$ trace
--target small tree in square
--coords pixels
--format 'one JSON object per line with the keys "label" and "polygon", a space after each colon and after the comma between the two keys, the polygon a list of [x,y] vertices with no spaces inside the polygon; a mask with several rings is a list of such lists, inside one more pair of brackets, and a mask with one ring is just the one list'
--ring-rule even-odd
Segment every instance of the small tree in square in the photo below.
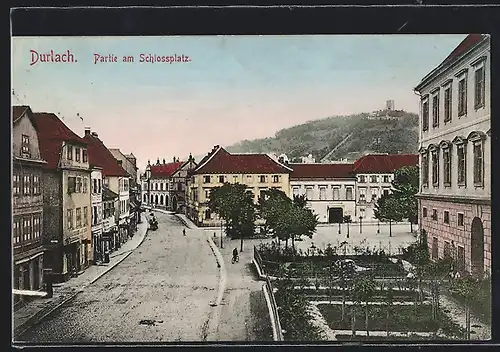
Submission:
{"label": "small tree in square", "polygon": [[392,236],[392,222],[397,222],[402,221],[404,214],[403,210],[398,200],[394,194],[385,194],[378,198],[374,210],[374,214],[377,219],[383,222],[389,222],[389,235]]}

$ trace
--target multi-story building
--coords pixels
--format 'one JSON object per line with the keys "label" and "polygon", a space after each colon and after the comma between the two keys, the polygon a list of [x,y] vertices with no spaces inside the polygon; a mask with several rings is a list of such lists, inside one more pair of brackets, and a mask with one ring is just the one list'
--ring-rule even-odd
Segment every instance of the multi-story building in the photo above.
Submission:
{"label": "multi-story building", "polygon": [[170,201],[168,204],[168,209],[180,213],[187,214],[187,188],[188,174],[190,178],[190,172],[195,169],[197,165],[194,159],[190,153],[189,159],[185,162],[172,173],[169,179],[168,188],[168,198]]}
{"label": "multi-story building", "polygon": [[[33,121],[33,114],[29,106],[14,106],[12,110],[13,127],[12,132],[12,155],[13,169],[12,184],[13,220],[12,232],[14,275],[13,288],[24,290],[38,290],[42,288],[43,282],[44,250],[42,242],[43,204],[42,179],[43,167],[46,163],[42,158],[38,138]],[[15,294],[14,300],[15,304],[23,299]]]}
{"label": "multi-story building", "polygon": [[92,243],[94,263],[103,261],[104,248],[102,239],[103,227],[103,209],[102,186],[102,169],[96,166],[91,166],[91,221]]}
{"label": "multi-story building", "polygon": [[[116,234],[118,233],[118,228],[116,214],[115,210],[118,206],[119,199],[119,195],[110,190],[109,188],[103,185],[102,190],[102,235],[101,249],[103,254],[104,254],[112,250]],[[103,256],[103,261],[106,261],[106,255]]]}
{"label": "multi-story building", "polygon": [[428,243],[433,259],[449,256],[455,259],[459,269],[471,272],[477,277],[491,271],[491,156],[490,89],[491,83],[490,36],[477,34],[467,36],[442,63],[425,76],[415,89],[421,96],[420,109],[420,141],[421,185],[419,195],[419,207],[420,227],[427,232]]}
{"label": "multi-story building", "polygon": [[119,196],[118,205],[115,209],[118,232],[114,234],[113,238],[110,244],[110,249],[115,249],[120,247],[132,234],[133,228],[129,216],[129,180],[130,176],[118,163],[113,155],[99,138],[97,133],[87,128],[85,131],[84,141],[87,142],[90,161],[91,164],[100,167],[102,170],[103,185],[108,188]]}
{"label": "multi-story building", "polygon": [[129,197],[130,211],[129,217],[131,230],[135,231],[136,225],[139,221],[140,217],[140,212],[141,196],[140,185],[138,181],[138,176],[137,172],[138,170],[136,157],[132,154],[123,154],[120,149],[115,148],[109,150],[113,155],[117,161],[120,166],[128,173],[130,177],[129,182]]}
{"label": "multi-story building", "polygon": [[331,164],[309,163],[303,163],[301,164],[288,164],[287,166],[293,169],[290,175],[290,192],[291,196],[305,195],[307,199],[307,206],[313,210],[318,216],[319,222],[326,223],[342,223],[344,216],[349,216],[354,217],[356,208],[355,193],[356,178],[353,172],[353,164]]}
{"label": "multi-story building", "polygon": [[91,200],[89,187],[91,175],[88,159],[87,148],[85,141],[70,129],[53,113],[33,113],[33,119],[39,142],[42,158],[47,162],[43,175],[43,198],[44,202],[43,215],[43,240],[47,250],[44,259],[44,266],[52,269],[52,273],[54,281],[66,281],[72,274],[76,274],[88,266],[92,260],[90,212]]}
{"label": "multi-story building", "polygon": [[221,221],[216,215],[211,213],[207,206],[211,189],[227,183],[239,183],[247,186],[247,190],[253,194],[256,203],[262,191],[272,188],[279,189],[290,197],[289,176],[293,170],[289,167],[274,160],[266,154],[230,154],[223,147],[215,146],[198,164],[194,170],[189,172],[190,178],[188,185],[188,206],[187,216],[194,222],[200,226],[218,226]]}
{"label": "multi-story building", "polygon": [[369,154],[363,156],[354,162],[353,172],[356,176],[356,211],[352,221],[357,221],[361,216],[362,222],[368,222],[375,221],[374,209],[377,199],[382,195],[391,193],[394,176],[394,171],[406,166],[418,166],[418,154]]}
{"label": "multi-story building", "polygon": [[[173,201],[170,197],[169,188],[172,175],[183,166],[187,162],[181,161],[174,157],[172,162],[166,163],[164,158],[162,164],[158,158],[156,164],[152,165],[151,166],[148,160],[148,166],[150,169],[150,179],[143,178],[142,194],[143,200],[149,205],[153,205],[160,208],[172,210],[172,205]],[[149,196],[149,201],[147,201]]]}

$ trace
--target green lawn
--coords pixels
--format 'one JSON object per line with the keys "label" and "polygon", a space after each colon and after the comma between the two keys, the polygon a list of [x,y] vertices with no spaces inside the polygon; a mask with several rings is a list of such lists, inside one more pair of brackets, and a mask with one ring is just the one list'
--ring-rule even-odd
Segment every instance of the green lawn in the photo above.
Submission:
{"label": "green lawn", "polygon": [[[391,331],[403,332],[407,331],[424,332],[430,332],[435,331],[438,327],[444,330],[444,334],[460,334],[460,328],[450,320],[448,316],[442,312],[440,312],[437,323],[432,320],[431,305],[419,305],[415,306],[392,306],[388,320],[385,306],[369,306],[369,319],[368,328],[372,331],[386,331],[387,327]],[[351,306],[346,306],[344,322],[341,318],[341,305],[319,304],[318,308],[332,330],[351,330]],[[356,330],[365,330],[365,306],[356,308]]]}

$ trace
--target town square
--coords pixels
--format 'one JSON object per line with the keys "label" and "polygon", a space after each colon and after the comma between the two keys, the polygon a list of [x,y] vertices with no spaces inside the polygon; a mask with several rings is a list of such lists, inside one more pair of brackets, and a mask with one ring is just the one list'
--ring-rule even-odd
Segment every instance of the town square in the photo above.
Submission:
{"label": "town square", "polygon": [[[483,34],[446,35],[280,36],[245,36],[89,38],[13,38],[12,105],[12,311],[14,344],[38,344],[234,342],[345,342],[466,341],[491,339],[491,121],[490,36]],[[252,60],[250,53],[270,54],[275,60]],[[371,60],[363,60],[359,54],[370,45]],[[50,59],[56,52],[69,56],[60,62]],[[169,48],[162,57],[153,55],[157,47]],[[154,60],[176,65],[137,65]],[[304,60],[314,52],[319,57],[314,64]]]}

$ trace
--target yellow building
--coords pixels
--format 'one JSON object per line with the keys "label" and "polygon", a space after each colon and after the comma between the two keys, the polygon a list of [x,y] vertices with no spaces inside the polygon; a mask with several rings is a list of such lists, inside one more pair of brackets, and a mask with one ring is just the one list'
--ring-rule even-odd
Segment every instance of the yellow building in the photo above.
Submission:
{"label": "yellow building", "polygon": [[196,168],[191,172],[187,188],[188,198],[187,216],[199,226],[220,226],[220,220],[216,214],[212,214],[207,206],[211,189],[221,186],[225,183],[236,183],[245,184],[254,197],[256,203],[262,191],[272,188],[279,189],[289,196],[289,176],[293,169],[274,160],[266,154],[230,154],[223,147],[215,146],[198,164]]}

